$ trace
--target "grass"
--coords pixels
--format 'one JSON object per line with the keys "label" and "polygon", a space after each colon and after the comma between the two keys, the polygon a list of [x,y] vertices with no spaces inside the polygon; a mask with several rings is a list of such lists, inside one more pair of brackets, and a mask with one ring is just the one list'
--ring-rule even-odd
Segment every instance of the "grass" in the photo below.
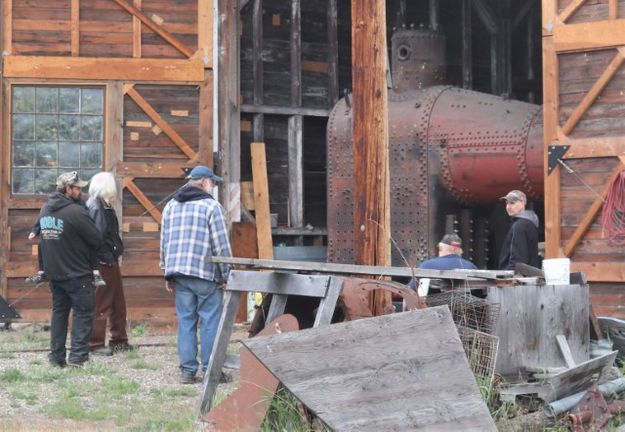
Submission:
{"label": "grass", "polygon": [[287,431],[292,432],[307,432],[311,430],[310,425],[301,417],[299,406],[299,402],[286,388],[280,387],[273,397],[270,407],[260,429],[261,432]]}
{"label": "grass", "polygon": [[137,337],[144,336],[148,334],[149,326],[145,323],[140,323],[134,326],[133,326],[130,332],[130,333],[133,337]]}
{"label": "grass", "polygon": [[8,368],[0,374],[0,382],[7,383],[16,383],[22,381],[26,381],[27,377],[19,369],[13,368]]}

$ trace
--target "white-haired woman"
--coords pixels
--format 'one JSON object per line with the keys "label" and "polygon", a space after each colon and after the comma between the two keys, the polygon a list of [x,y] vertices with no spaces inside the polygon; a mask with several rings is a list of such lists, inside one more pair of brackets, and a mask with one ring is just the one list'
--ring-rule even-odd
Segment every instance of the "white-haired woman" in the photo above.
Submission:
{"label": "white-haired woman", "polygon": [[[94,221],[103,238],[103,245],[98,254],[100,263],[98,268],[107,285],[96,290],[96,311],[92,336],[90,343],[93,354],[104,355],[112,355],[114,351],[133,349],[128,343],[126,327],[126,305],[119,263],[119,259],[123,252],[123,245],[119,232],[119,223],[114,207],[117,196],[116,178],[109,172],[102,172],[93,176],[90,181],[88,207],[89,214]],[[107,318],[110,322],[110,337],[108,348],[106,344],[106,332]]]}

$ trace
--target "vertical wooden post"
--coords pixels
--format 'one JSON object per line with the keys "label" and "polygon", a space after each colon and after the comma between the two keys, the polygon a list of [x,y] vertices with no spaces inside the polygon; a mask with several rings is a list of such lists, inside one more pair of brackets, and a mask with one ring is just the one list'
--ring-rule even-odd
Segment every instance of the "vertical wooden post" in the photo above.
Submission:
{"label": "vertical wooden post", "polygon": [[258,257],[261,259],[273,259],[273,250],[270,211],[265,147],[265,143],[251,143],[252,170],[254,193],[256,224],[256,228],[258,244]]}
{"label": "vertical wooden post", "polygon": [[290,44],[290,64],[291,86],[291,106],[300,107],[302,103],[301,82],[301,23],[300,0],[291,0],[291,21]]}
{"label": "vertical wooden post", "polygon": [[[133,58],[141,58],[142,54],[142,24],[139,18],[134,15],[132,19],[133,37]],[[139,10],[141,10],[141,0],[133,0],[133,5]],[[201,26],[198,20],[198,33]],[[197,6],[200,8],[200,5]]]}
{"label": "vertical wooden post", "polygon": [[[262,105],[264,102],[264,91],[263,68],[262,58],[263,40],[263,27],[262,0],[254,0],[252,16],[252,39],[253,47],[252,51],[253,83],[253,101],[255,105]],[[264,142],[264,114],[258,113],[253,115],[253,140],[257,142]]]}
{"label": "vertical wooden post", "polygon": [[[105,158],[104,169],[111,172],[116,175],[116,168],[119,162],[123,162],[123,130],[122,126],[123,120],[123,104],[124,94],[123,83],[119,81],[112,81],[107,83],[106,90],[106,115]],[[123,187],[120,181],[117,183],[118,191],[115,208],[119,221],[120,229],[123,225],[123,204],[122,200],[123,194]],[[119,235],[123,236],[122,231]]]}
{"label": "vertical wooden post", "polygon": [[329,61],[328,70],[328,105],[330,108],[334,106],[338,100],[339,94],[338,69],[338,26],[337,22],[338,18],[337,0],[328,0],[327,20],[328,32]]}
{"label": "vertical wooden post", "polygon": [[[213,0],[198,0],[198,50],[200,51],[205,67],[212,67],[213,61],[213,29],[214,17]],[[135,0],[135,2],[139,2],[142,0]]]}
{"label": "vertical wooden post", "polygon": [[[558,67],[558,60],[553,45],[553,28],[556,23],[557,5],[557,0],[542,0],[542,28],[543,74],[543,85],[544,143],[545,147],[544,166],[547,167],[548,147],[557,140],[558,115],[559,72]],[[554,258],[563,255],[561,246],[560,209],[560,165],[556,167],[549,175],[545,168],[545,196],[544,200],[545,222],[545,252],[546,258]]]}
{"label": "vertical wooden post", "polygon": [[[8,115],[10,112],[10,97],[9,84],[3,78],[0,87],[0,128],[2,140],[0,144],[0,241],[3,246],[0,250],[0,295],[6,298],[8,290],[8,284],[6,274],[8,259],[8,254],[11,246],[10,241],[8,219],[8,210],[7,199],[10,193],[9,189],[10,185],[11,168],[9,154],[10,154],[9,147],[11,144],[8,125],[11,119]],[[6,8],[6,3],[12,0],[4,1]]]}
{"label": "vertical wooden post", "polygon": [[[385,0],[367,1],[351,0],[352,18],[353,123],[354,187],[354,232],[356,264],[383,265],[390,265],[390,212],[388,130],[388,108],[386,75],[387,55]],[[376,296],[374,303],[374,314],[381,314],[391,296]]]}
{"label": "vertical wooden post", "polygon": [[71,33],[70,38],[70,50],[72,56],[79,56],[79,44],[80,34],[79,30],[80,24],[80,0],[71,0],[71,4],[70,15],[71,15],[70,22]]}
{"label": "vertical wooden post", "polygon": [[304,225],[303,180],[303,118],[301,115],[289,116],[288,125],[288,174],[289,180],[288,193],[290,227],[301,227]]}
{"label": "vertical wooden post", "polygon": [[224,178],[224,187],[221,199],[226,211],[228,223],[240,221],[240,78],[239,62],[240,52],[240,33],[239,0],[217,0],[219,17],[218,26],[218,39],[219,47],[217,80],[218,128],[219,157],[221,173]]}
{"label": "vertical wooden post", "polygon": [[8,55],[12,53],[12,8],[13,0],[3,0],[2,5],[3,19],[2,28],[2,39],[3,55]]}
{"label": "vertical wooden post", "polygon": [[472,11],[472,0],[462,0],[462,15],[461,19],[462,35],[462,72],[463,88],[468,89],[472,89]]}

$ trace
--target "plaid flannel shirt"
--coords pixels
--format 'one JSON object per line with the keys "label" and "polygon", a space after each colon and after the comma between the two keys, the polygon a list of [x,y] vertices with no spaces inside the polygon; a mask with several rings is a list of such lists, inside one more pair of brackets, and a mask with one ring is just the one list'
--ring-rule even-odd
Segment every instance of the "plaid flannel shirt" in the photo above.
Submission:
{"label": "plaid flannel shirt", "polygon": [[162,216],[160,251],[160,267],[165,270],[165,278],[178,274],[196,277],[221,284],[226,283],[231,265],[224,264],[214,264],[206,260],[207,257],[216,256],[232,257],[227,228],[221,206],[217,201],[211,198],[192,201],[179,202],[173,199],[169,201],[164,210]]}

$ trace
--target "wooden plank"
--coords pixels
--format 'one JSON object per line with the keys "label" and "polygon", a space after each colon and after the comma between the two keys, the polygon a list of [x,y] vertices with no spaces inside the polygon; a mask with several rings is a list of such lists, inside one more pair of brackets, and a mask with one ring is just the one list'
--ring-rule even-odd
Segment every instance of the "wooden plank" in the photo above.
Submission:
{"label": "wooden plank", "polygon": [[423,277],[437,279],[448,279],[469,280],[474,277],[484,280],[496,280],[506,278],[510,278],[514,275],[513,271],[466,270],[448,270],[412,269],[408,267],[392,267],[376,266],[309,262],[243,258],[235,257],[210,257],[210,262],[249,266],[256,268],[291,271],[317,272],[341,274],[382,276],[399,276],[410,277],[414,275],[419,278]]}
{"label": "wooden plank", "polygon": [[600,340],[604,339],[604,335],[596,315],[594,311],[593,305],[591,303],[589,311],[589,315],[590,323],[596,339]]}
{"label": "wooden plank", "polygon": [[255,214],[257,230],[258,256],[262,259],[273,259],[273,246],[272,241],[269,196],[265,147],[264,143],[251,143],[252,172],[255,203]]}
{"label": "wooden plank", "polygon": [[595,199],[590,207],[580,221],[574,233],[569,239],[564,247],[563,252],[566,257],[570,256],[577,245],[595,219],[604,202],[604,199],[612,186],[612,184],[616,178],[625,168],[625,164],[622,159],[619,164],[614,168],[611,174],[599,196]]}
{"label": "wooden plank", "polygon": [[202,393],[196,408],[196,417],[203,415],[210,409],[213,397],[221,376],[221,369],[226,357],[227,349],[233,329],[236,315],[239,305],[241,293],[234,291],[226,291],[224,294],[222,311],[217,331],[217,337],[212,350],[206,372],[204,378]]}
{"label": "wooden plank", "polygon": [[204,68],[202,63],[196,60],[162,59],[108,58],[78,57],[30,56],[6,56],[4,60],[4,76],[8,78],[21,78],[105,80],[136,81],[166,82],[179,83],[201,83],[204,78]]}
{"label": "wooden plank", "polygon": [[290,98],[291,106],[296,106],[298,107],[302,105],[302,88],[301,83],[302,77],[302,61],[301,57],[302,53],[301,46],[301,7],[300,0],[291,0],[290,41],[290,67],[291,91]]}
{"label": "wooden plank", "polygon": [[562,133],[567,136],[570,133],[606,86],[623,63],[625,61],[625,57],[620,48],[615,55],[615,57],[592,87],[572,113],[562,128]]}
{"label": "wooden plank", "polygon": [[[8,263],[8,253],[11,247],[10,228],[8,222],[8,214],[10,190],[10,182],[9,178],[11,170],[11,159],[8,155],[11,141],[10,128],[3,126],[0,130],[0,136],[2,140],[0,144],[0,242],[5,246],[0,249],[0,285],[0,294],[6,298],[8,287],[6,270],[9,268]],[[7,124],[9,120],[5,120],[5,116],[11,112],[10,99],[11,101],[10,84],[5,80],[0,80],[0,120],[1,124]],[[13,0],[3,1],[3,25],[7,25],[7,8],[9,8]],[[3,47],[7,48],[6,40],[3,40]],[[7,34],[3,32],[3,39]],[[9,20],[11,15],[8,14]]]}
{"label": "wooden plank", "polygon": [[[449,310],[443,306],[428,309],[359,320],[279,335],[252,338],[243,342],[291,393],[333,430],[379,431],[384,430],[468,430],[495,431],[496,427],[481,397],[468,363]],[[345,358],[350,358],[350,368],[345,368]],[[415,363],[419,365],[417,374],[414,369]]]}
{"label": "wooden plank", "polygon": [[583,4],[587,1],[585,0],[572,0],[568,5],[560,14],[558,18],[563,23],[565,23]]}
{"label": "wooden plank", "polygon": [[625,264],[622,262],[583,262],[575,261],[571,263],[571,270],[583,272],[586,274],[588,280],[592,282],[622,282],[625,278]]}
{"label": "wooden plank", "polygon": [[266,322],[271,322],[284,313],[288,296],[281,294],[272,294],[270,306],[268,313],[267,312]]}
{"label": "wooden plank", "polygon": [[[542,33],[543,39],[548,36],[552,36],[556,18],[558,10],[558,0],[541,0],[542,10]],[[543,46],[543,55],[545,51]]]}
{"label": "wooden plank", "polygon": [[217,21],[218,50],[217,55],[218,65],[217,86],[217,114],[213,130],[217,130],[218,136],[214,137],[217,141],[217,148],[221,163],[221,175],[224,179],[222,202],[226,212],[226,218],[229,223],[240,221],[241,216],[239,183],[241,178],[240,119],[240,72],[239,67],[240,55],[240,14],[233,12],[238,10],[238,0],[217,0],[217,11],[232,11],[232,13],[222,13]]}
{"label": "wooden plank", "polygon": [[319,298],[323,298],[326,294],[330,280],[330,276],[292,274],[286,273],[249,271],[239,270],[232,270],[229,276],[226,291],[252,291],[264,293],[270,293],[287,296],[291,295],[306,296]]}
{"label": "wooden plank", "polygon": [[[256,226],[251,223],[232,223],[231,238],[232,254],[237,257],[256,258],[258,257],[258,252],[257,243],[253,241],[249,241],[250,238],[256,238]],[[246,322],[248,317],[247,306],[247,299],[248,293],[244,292],[242,295],[242,300],[239,307],[236,318],[237,322]]]}
{"label": "wooden plank", "polygon": [[[543,106],[544,126],[543,133],[545,149],[544,154],[544,166],[548,166],[548,146],[554,143],[557,138],[559,103],[559,67],[558,60],[554,51],[552,37],[543,37]],[[550,175],[544,169],[545,197],[545,250],[546,258],[553,258],[561,256],[561,213],[560,202],[561,198],[560,181],[561,169],[558,165]],[[549,0],[547,4],[543,3],[543,19],[554,19],[555,7],[553,0]],[[553,8],[549,14],[544,10]]]}
{"label": "wooden plank", "polygon": [[569,345],[565,336],[561,334],[556,335],[556,341],[568,368],[572,368],[575,367],[576,363],[574,359]]}
{"label": "wooden plank", "polygon": [[338,49],[338,13],[337,0],[328,0],[327,16],[328,40],[328,106],[333,107],[338,100],[339,96]]}
{"label": "wooden plank", "polygon": [[288,225],[292,227],[302,227],[304,224],[304,178],[303,155],[303,120],[302,116],[293,116],[288,119],[287,143],[288,149],[288,201],[289,221]]}
{"label": "wooden plank", "polygon": [[330,279],[326,295],[320,302],[315,318],[314,327],[331,324],[331,321],[340,295],[342,291],[343,283],[343,279],[338,277],[333,276]]}
{"label": "wooden plank", "polygon": [[589,285],[518,285],[504,288],[494,287],[487,288],[487,300],[499,305],[501,316],[506,318],[498,320],[495,334],[500,338],[496,366],[496,372],[504,376],[516,377],[521,369],[529,367],[562,367],[566,365],[553,336],[559,334],[567,334],[572,356],[576,363],[585,362],[589,357],[589,342],[590,338],[588,322],[589,302]]}
{"label": "wooden plank", "polygon": [[[6,55],[10,55],[12,52],[12,45],[13,23],[13,15],[12,11],[13,5],[13,0],[4,0],[2,3],[3,18],[2,29],[2,41],[3,51]],[[4,60],[6,66],[6,57]],[[6,77],[6,70],[5,75]]]}
{"label": "wooden plank", "polygon": [[198,16],[197,20],[198,26],[197,30],[198,40],[197,47],[201,51],[203,64],[208,68],[212,68],[213,62],[213,2],[210,0],[198,0]]}
{"label": "wooden plank", "polygon": [[156,221],[160,224],[162,215],[158,208],[152,204],[152,203],[135,184],[132,177],[126,177],[123,181],[123,187],[127,188],[137,199]]}
{"label": "wooden plank", "polygon": [[490,35],[497,34],[498,30],[496,15],[488,3],[483,0],[473,0],[473,8],[482,23],[486,28]]}
{"label": "wooden plank", "polygon": [[130,177],[147,178],[184,178],[185,174],[180,163],[164,162],[118,162],[116,166],[116,171],[118,175]]}
{"label": "wooden plank", "polygon": [[585,51],[599,49],[605,49],[622,46],[625,39],[625,19],[616,19],[614,20],[603,20],[576,24],[556,25],[553,30],[554,44],[555,51],[559,53],[577,51]]}
{"label": "wooden plank", "polygon": [[610,20],[614,20],[618,18],[618,0],[610,0],[608,1],[609,5],[609,11],[608,16]]}
{"label": "wooden plank", "polygon": [[328,117],[331,111],[330,109],[305,108],[301,107],[286,107],[262,105],[244,104],[241,107],[241,112],[246,113],[257,113],[283,115],[298,115],[314,117]]}
{"label": "wooden plank", "polygon": [[[132,19],[133,49],[133,58],[142,58],[142,26],[141,22],[139,18],[134,15]],[[137,10],[141,10],[141,0],[133,0],[133,5]]]}
{"label": "wooden plank", "polygon": [[196,162],[210,166],[214,165],[213,155],[214,151],[213,128],[213,124],[214,120],[213,115],[213,70],[205,70],[205,79],[200,87],[199,102],[199,150]]}
{"label": "wooden plank", "polygon": [[[354,255],[358,264],[390,265],[390,191],[388,127],[388,107],[386,73],[387,55],[385,1],[378,0],[369,5],[357,0],[352,0],[352,26],[353,136],[352,140],[354,177]],[[374,294],[372,311],[377,315],[382,314],[391,299],[388,291]]]}
{"label": "wooden plank", "polygon": [[559,140],[558,144],[566,145],[570,146],[563,159],[578,159],[589,158],[610,157],[625,154],[625,142],[622,137],[612,136],[614,137],[583,138],[585,139],[572,139],[565,137]]}
{"label": "wooden plank", "polygon": [[152,127],[152,123],[148,121],[126,121],[125,126],[128,127],[151,128]]}
{"label": "wooden plank", "polygon": [[186,142],[156,111],[133,87],[128,89],[127,93],[139,106],[162,130],[179,148],[189,159],[193,159],[196,155],[196,153]]}
{"label": "wooden plank", "polygon": [[[118,81],[107,82],[106,91],[106,99],[105,134],[104,169],[111,172],[117,176],[116,167],[123,159],[123,132],[122,128],[123,120],[123,102],[124,96],[122,83]],[[123,219],[123,188],[117,183],[117,197],[114,208],[120,223]]]}
{"label": "wooden plank", "polygon": [[125,10],[138,19],[149,28],[156,33],[180,52],[187,57],[191,57],[193,55],[193,51],[184,43],[167,31],[158,25],[151,19],[145,15],[133,5],[124,0],[112,0]]}
{"label": "wooden plank", "polygon": [[75,57],[79,55],[80,33],[80,5],[79,0],[71,0],[70,13],[71,42],[70,43],[71,55]]}

